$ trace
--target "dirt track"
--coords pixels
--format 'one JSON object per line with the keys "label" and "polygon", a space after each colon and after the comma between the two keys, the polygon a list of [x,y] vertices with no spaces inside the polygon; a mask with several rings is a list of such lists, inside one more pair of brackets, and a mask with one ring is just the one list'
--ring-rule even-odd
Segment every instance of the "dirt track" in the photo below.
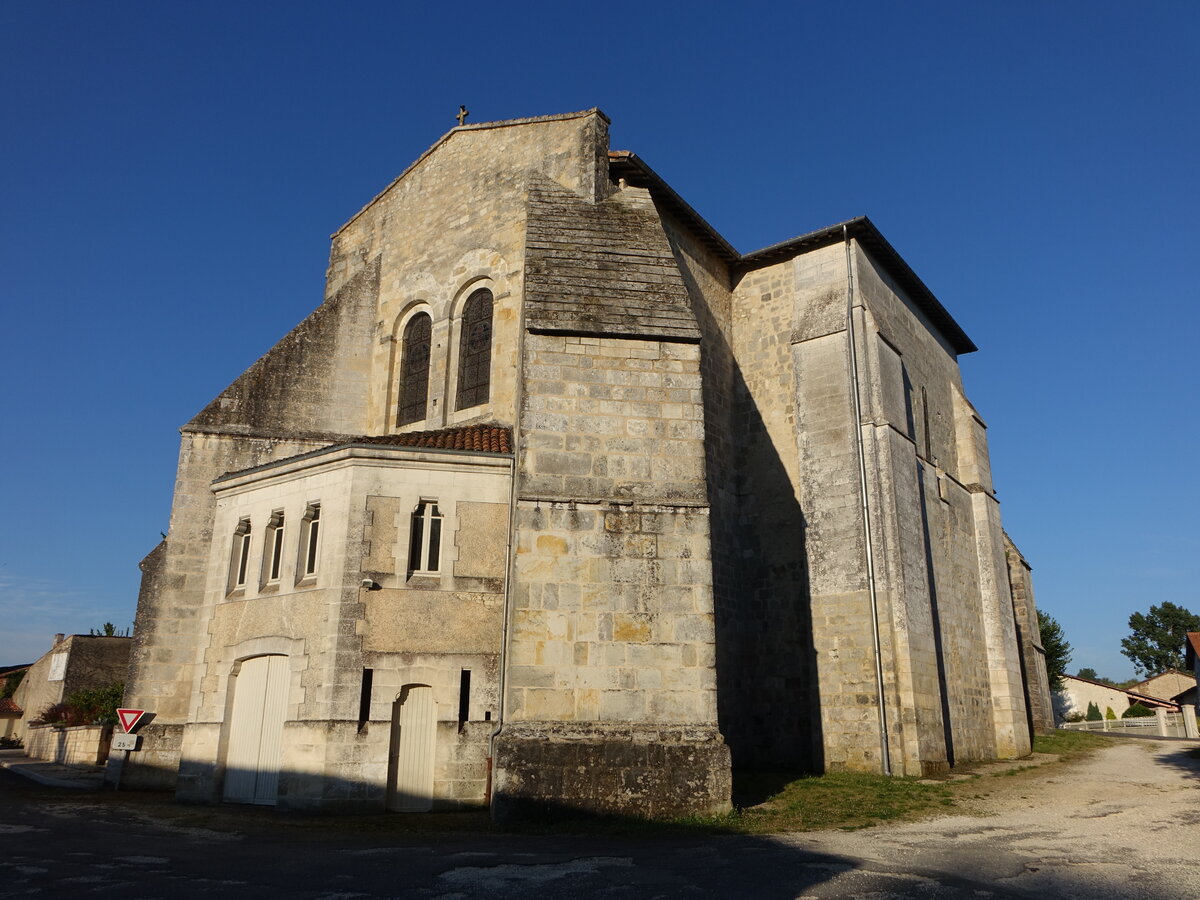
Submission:
{"label": "dirt track", "polygon": [[857,859],[862,867],[840,875],[802,894],[811,897],[843,897],[860,895],[855,883],[871,874],[884,874],[893,882],[881,897],[938,895],[937,887],[953,888],[955,878],[963,878],[962,889],[1011,891],[1046,897],[1200,899],[1200,764],[1195,743],[1122,740],[1079,763],[1030,769],[1010,777],[984,774],[976,783],[982,796],[960,805],[959,814],[906,825],[880,827],[852,833],[825,832],[784,838],[806,848]]}

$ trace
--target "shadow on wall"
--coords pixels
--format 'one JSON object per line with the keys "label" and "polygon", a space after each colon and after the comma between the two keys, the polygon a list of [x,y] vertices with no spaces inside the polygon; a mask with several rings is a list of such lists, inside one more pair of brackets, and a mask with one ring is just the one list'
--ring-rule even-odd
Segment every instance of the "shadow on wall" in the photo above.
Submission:
{"label": "shadow on wall", "polygon": [[[791,481],[718,322],[702,302],[692,303],[702,333],[701,354],[706,432],[706,479],[712,516],[711,526],[719,725],[732,754],[734,768],[798,769],[818,773],[824,766],[819,687],[809,597],[805,539],[806,523]],[[687,266],[679,266],[691,298],[704,296]]]}

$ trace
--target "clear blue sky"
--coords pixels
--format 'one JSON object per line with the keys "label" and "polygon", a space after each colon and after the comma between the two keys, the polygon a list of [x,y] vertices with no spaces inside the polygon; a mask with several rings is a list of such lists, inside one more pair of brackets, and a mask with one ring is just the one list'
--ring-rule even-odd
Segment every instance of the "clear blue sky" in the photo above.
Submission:
{"label": "clear blue sky", "polygon": [[1200,4],[1191,2],[642,4],[150,3],[6,3],[0,13],[2,348],[3,500],[0,522],[0,665],[31,660],[46,650],[53,633],[132,623],[141,559],[166,531],[181,425],[321,301],[329,234],[439,137],[465,102],[473,122],[601,107],[612,119],[613,148],[637,151],[743,252],[861,214],[869,215],[981,347],[962,361],[968,391],[987,423],[1004,524],[1035,567],[1037,602],[1062,622],[1080,665],[1117,678],[1133,672],[1118,650],[1130,612],[1167,599],[1199,612],[1197,492],[1197,233]]}

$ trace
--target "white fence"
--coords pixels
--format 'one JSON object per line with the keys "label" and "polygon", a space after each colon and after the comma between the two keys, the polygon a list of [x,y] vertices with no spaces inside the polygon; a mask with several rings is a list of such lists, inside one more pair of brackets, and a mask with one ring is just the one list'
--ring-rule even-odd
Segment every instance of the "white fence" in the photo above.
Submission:
{"label": "white fence", "polygon": [[1159,708],[1154,717],[1146,717],[1123,719],[1063,723],[1059,727],[1064,729],[1112,733],[1116,734],[1196,738],[1200,736],[1196,715],[1190,708],[1180,713],[1169,713]]}

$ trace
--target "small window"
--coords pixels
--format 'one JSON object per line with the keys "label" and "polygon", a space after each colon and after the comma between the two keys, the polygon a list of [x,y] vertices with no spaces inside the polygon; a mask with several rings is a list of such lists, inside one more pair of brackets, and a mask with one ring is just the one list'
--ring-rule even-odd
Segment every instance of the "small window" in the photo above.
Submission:
{"label": "small window", "polygon": [[442,518],[435,500],[422,499],[412,514],[410,540],[409,573],[432,574],[440,571],[440,546]]}
{"label": "small window", "polygon": [[229,591],[245,587],[251,547],[251,528],[250,519],[246,517],[239,520],[234,532],[231,551],[230,578]]}
{"label": "small window", "polygon": [[316,574],[319,561],[320,511],[320,504],[309,504],[301,524],[301,535],[299,564],[297,568],[300,578],[305,578]]}
{"label": "small window", "polygon": [[492,333],[493,297],[490,291],[482,289],[471,294],[464,306],[461,329],[456,411],[487,403],[489,398]]}
{"label": "small window", "polygon": [[56,653],[51,656],[50,669],[47,677],[47,681],[64,681],[69,654],[65,652]]}
{"label": "small window", "polygon": [[271,516],[268,523],[264,556],[265,568],[265,582],[270,583],[278,582],[281,574],[285,531],[284,522],[284,515],[282,511],[275,511]]}
{"label": "small window", "polygon": [[431,317],[425,313],[419,313],[406,324],[403,335],[401,372],[397,424],[399,426],[421,421],[426,418],[431,347]]}

